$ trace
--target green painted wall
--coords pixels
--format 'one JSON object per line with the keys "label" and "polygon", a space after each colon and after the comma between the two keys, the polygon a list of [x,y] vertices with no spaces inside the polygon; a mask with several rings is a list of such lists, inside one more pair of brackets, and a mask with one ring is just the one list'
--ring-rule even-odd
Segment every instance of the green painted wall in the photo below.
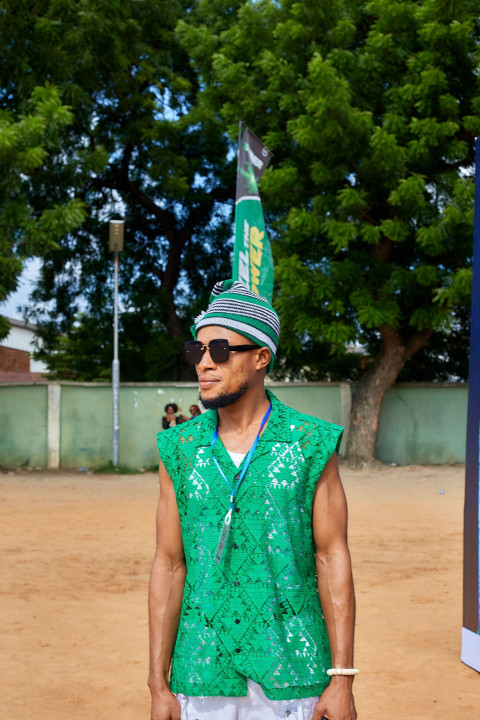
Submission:
{"label": "green painted wall", "polygon": [[47,385],[33,385],[25,386],[13,384],[0,386],[0,466],[7,467],[46,467],[47,463]]}
{"label": "green painted wall", "polygon": [[62,467],[85,467],[89,469],[104,465],[111,457],[108,450],[112,443],[112,391],[110,386],[89,385],[62,385],[61,392],[60,433],[60,463]]}
{"label": "green painted wall", "polygon": [[432,385],[399,384],[388,391],[382,403],[377,444],[377,456],[382,462],[402,465],[413,464],[451,464],[465,461],[468,385]]}
{"label": "green painted wall", "polygon": [[[378,458],[385,463],[410,464],[437,464],[465,462],[466,418],[468,389],[466,385],[430,384],[397,385],[387,393],[382,404],[377,449]],[[84,467],[91,469],[107,464],[112,458],[112,388],[108,385],[62,383],[60,406],[60,464],[64,467]],[[175,402],[187,416],[189,406],[197,402],[198,392],[196,383],[127,384],[120,387],[120,463],[131,468],[150,467],[159,462],[155,434],[161,430],[161,421],[166,403]],[[47,466],[47,427],[48,405],[46,384],[15,385],[3,384],[0,388],[0,466]],[[269,386],[282,401],[301,411],[341,425],[348,423],[349,386],[336,384],[276,383]]]}
{"label": "green painted wall", "polygon": [[[84,467],[91,469],[104,465],[112,460],[113,430],[112,407],[112,388],[107,385],[78,385],[70,384],[62,386],[61,407],[61,446],[60,451],[61,465],[65,467]],[[198,395],[197,384],[192,384],[185,386],[155,386],[149,385],[121,386],[119,396],[120,421],[119,440],[119,464],[134,468],[148,467],[158,463],[158,453],[156,445],[156,434],[162,427],[161,422],[165,405],[169,402],[175,402],[187,416],[189,406],[197,401]]]}

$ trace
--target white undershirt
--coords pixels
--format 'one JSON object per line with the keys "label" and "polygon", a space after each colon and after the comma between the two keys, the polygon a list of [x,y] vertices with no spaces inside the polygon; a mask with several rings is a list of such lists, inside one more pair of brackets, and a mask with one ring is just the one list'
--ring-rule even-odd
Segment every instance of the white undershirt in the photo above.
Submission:
{"label": "white undershirt", "polygon": [[232,460],[236,466],[238,468],[242,462],[246,455],[246,453],[236,453],[231,451],[227,449],[227,451]]}

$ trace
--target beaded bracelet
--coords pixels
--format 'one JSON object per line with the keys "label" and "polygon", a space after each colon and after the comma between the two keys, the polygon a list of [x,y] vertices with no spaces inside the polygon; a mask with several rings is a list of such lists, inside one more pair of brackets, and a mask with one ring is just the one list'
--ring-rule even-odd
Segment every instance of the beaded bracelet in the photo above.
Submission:
{"label": "beaded bracelet", "polygon": [[359,674],[359,670],[355,668],[332,668],[327,671],[327,675],[330,676],[338,676],[336,675],[351,676]]}

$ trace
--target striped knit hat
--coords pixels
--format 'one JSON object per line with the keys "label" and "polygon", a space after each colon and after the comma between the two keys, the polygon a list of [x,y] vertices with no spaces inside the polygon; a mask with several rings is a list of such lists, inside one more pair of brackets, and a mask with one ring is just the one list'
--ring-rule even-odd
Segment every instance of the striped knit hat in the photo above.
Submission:
{"label": "striped knit hat", "polygon": [[194,324],[190,329],[195,340],[197,333],[200,328],[211,325],[217,325],[231,329],[246,337],[258,345],[268,347],[271,352],[271,358],[268,368],[268,372],[272,369],[274,362],[279,339],[280,329],[279,317],[267,299],[252,292],[241,282],[230,279],[223,281],[217,282],[212,289],[207,310],[195,318]]}

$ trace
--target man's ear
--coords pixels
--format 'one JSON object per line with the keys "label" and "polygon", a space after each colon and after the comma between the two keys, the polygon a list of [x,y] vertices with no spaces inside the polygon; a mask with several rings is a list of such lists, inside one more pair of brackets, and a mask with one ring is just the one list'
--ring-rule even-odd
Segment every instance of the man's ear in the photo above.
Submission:
{"label": "man's ear", "polygon": [[268,367],[271,357],[271,350],[267,347],[260,347],[256,354],[256,370],[260,370]]}

